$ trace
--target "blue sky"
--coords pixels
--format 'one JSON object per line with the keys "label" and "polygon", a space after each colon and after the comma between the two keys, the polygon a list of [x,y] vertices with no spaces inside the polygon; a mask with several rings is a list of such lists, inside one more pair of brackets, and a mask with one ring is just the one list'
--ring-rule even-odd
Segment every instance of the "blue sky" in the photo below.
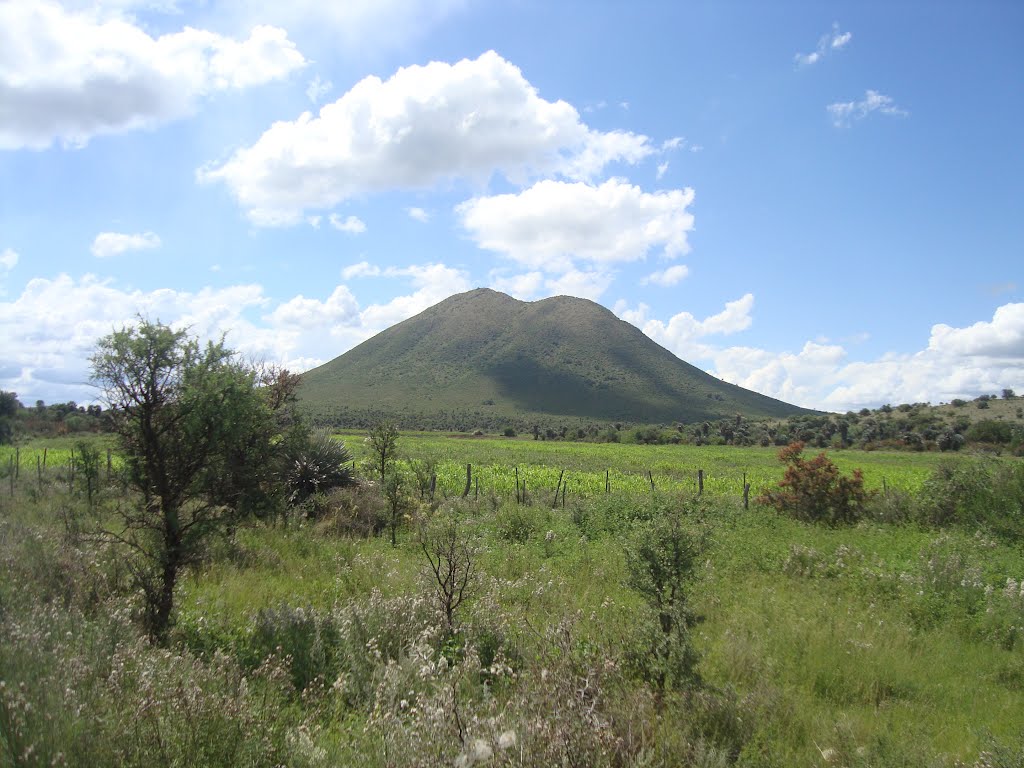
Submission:
{"label": "blue sky", "polygon": [[1024,132],[1024,4],[1016,2],[485,2],[481,0],[360,0],[338,3],[1,0],[0,25],[0,385],[26,401],[94,400],[87,360],[97,338],[141,315],[227,338],[243,355],[305,370],[455,293],[485,285],[530,301],[566,293],[596,300],[684,359],[724,379],[798,404],[837,411],[896,402],[937,402],[1024,386]]}

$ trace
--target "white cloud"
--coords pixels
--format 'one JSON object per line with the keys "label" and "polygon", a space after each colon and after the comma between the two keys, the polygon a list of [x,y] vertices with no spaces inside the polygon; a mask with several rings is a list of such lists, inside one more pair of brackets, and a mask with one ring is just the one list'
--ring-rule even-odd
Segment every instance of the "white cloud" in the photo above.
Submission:
{"label": "white cloud", "polygon": [[915,353],[887,354],[876,360],[847,362],[847,351],[838,345],[807,342],[800,352],[775,354],[762,350],[740,347],[708,351],[707,358],[714,361],[714,373],[726,380],[796,404],[828,410],[845,411],[891,403],[916,402],[943,402],[958,398],[971,398],[1005,388],[1020,389],[1024,383],[1024,304],[1007,304],[996,309],[992,318],[960,329],[941,324],[933,325],[927,347]]}
{"label": "white cloud", "polygon": [[503,275],[491,272],[490,285],[494,290],[501,291],[521,300],[531,300],[539,295],[544,287],[545,278],[543,273],[538,270],[525,273],[513,275]]}
{"label": "white cloud", "polygon": [[571,269],[573,260],[604,264],[642,260],[650,250],[660,247],[669,258],[688,252],[687,234],[693,227],[693,216],[686,210],[695,197],[692,189],[648,193],[620,179],[611,179],[598,186],[577,182],[541,181],[523,192],[471,199],[455,208],[462,224],[481,248],[500,253],[529,268],[565,272]]}
{"label": "white cloud", "polygon": [[933,326],[928,346],[929,350],[937,353],[961,358],[978,357],[1024,359],[1024,303],[1011,303],[997,308],[991,322],[978,322],[966,328],[959,329],[943,324]]}
{"label": "white cloud", "polygon": [[669,167],[669,161],[665,161],[657,165],[656,175],[656,179],[660,180],[664,175],[667,171]]}
{"label": "white cloud", "polygon": [[188,292],[163,289],[148,292],[118,288],[112,281],[86,275],[77,281],[64,273],[53,279],[35,278],[11,301],[0,301],[0,337],[6,341],[0,348],[0,388],[51,402],[72,399],[82,402],[94,400],[98,393],[88,385],[89,358],[99,338],[131,322],[139,315],[185,329],[202,339],[216,339],[226,333],[228,344],[246,359],[262,359],[300,370],[336,356],[374,334],[421,311],[451,295],[471,288],[467,274],[439,263],[382,269],[384,275],[407,281],[412,290],[383,303],[361,306],[349,288],[339,284],[325,300],[297,296],[274,305],[259,285],[239,285]]}
{"label": "white cloud", "polygon": [[365,223],[355,216],[350,215],[343,220],[338,214],[332,213],[329,218],[330,224],[337,230],[351,234],[357,234],[364,233],[367,229]]}
{"label": "white cloud", "polygon": [[840,31],[838,23],[833,23],[831,31],[820,38],[815,50],[808,54],[796,54],[794,58],[797,64],[801,66],[809,66],[817,63],[830,52],[839,50],[847,45],[852,38],[852,33]]}
{"label": "white cloud", "polygon": [[701,340],[708,336],[733,334],[748,328],[752,322],[750,315],[754,301],[753,295],[749,293],[739,299],[727,303],[722,312],[700,320],[688,312],[680,312],[666,322],[647,318],[648,306],[641,304],[637,310],[630,310],[625,303],[619,301],[614,311],[622,318],[636,325],[648,336],[684,360],[705,359],[714,351]]}
{"label": "white cloud", "polygon": [[646,136],[619,131],[603,133],[587,127],[571,104],[541,98],[519,69],[491,50],[476,59],[401,68],[385,82],[376,77],[366,77],[335,102],[325,105],[316,116],[306,111],[297,120],[276,122],[252,146],[239,149],[222,165],[198,170],[199,181],[225,183],[254,222],[293,220],[306,209],[328,209],[351,197],[393,189],[429,188],[444,180],[465,179],[483,182],[496,173],[518,182],[537,175],[557,174],[587,179],[615,160],[634,164],[655,151]]}
{"label": "white cloud", "polygon": [[94,9],[71,12],[56,3],[37,0],[9,0],[0,4],[0,149],[46,148],[56,141],[68,146],[83,146],[94,136],[149,126],[191,114],[198,100],[217,91],[245,88],[281,78],[307,63],[281,28],[256,26],[242,42],[208,31],[186,27],[183,31],[154,38],[129,20],[113,17],[104,18]]}
{"label": "white cloud", "polygon": [[138,314],[186,328],[204,338],[217,338],[223,330],[236,329],[228,340],[245,352],[267,347],[268,343],[243,320],[243,313],[249,308],[262,306],[266,301],[258,285],[242,285],[219,289],[206,288],[193,293],[162,289],[150,292],[121,290],[108,281],[88,274],[77,281],[63,274],[53,279],[36,278],[30,281],[19,296],[8,302],[0,302],[0,336],[5,339],[0,359],[0,387],[50,401],[71,399],[86,401],[95,398],[96,392],[87,385],[89,372],[88,359],[98,339],[115,329],[131,323]]}
{"label": "white cloud", "polygon": [[359,277],[375,277],[381,274],[380,266],[372,265],[368,261],[363,261],[344,268],[341,273],[343,278],[347,280]]}
{"label": "white cloud", "polygon": [[607,291],[614,279],[614,274],[605,270],[579,270],[573,269],[561,275],[545,280],[545,286],[550,295],[565,295],[586,298],[596,301]]}
{"label": "white cloud", "polygon": [[558,295],[565,295],[585,298],[598,301],[615,280],[615,273],[604,269],[578,270],[573,268],[558,274],[546,274],[541,271],[532,271],[524,273],[508,275],[499,270],[492,271],[490,278],[490,287],[524,301],[531,301]]}
{"label": "white cloud", "polygon": [[333,84],[329,81],[323,81],[318,74],[309,82],[306,91],[307,98],[314,104],[319,103],[325,95],[331,91]]}
{"label": "white cloud", "polygon": [[649,318],[650,308],[642,303],[634,309],[622,300],[613,307],[616,314],[683,359],[706,368],[712,374],[737,385],[802,406],[842,412],[889,403],[916,402],[940,402],[997,392],[1003,388],[1024,389],[1024,304],[1008,304],[998,308],[991,319],[963,328],[934,325],[927,348],[915,353],[889,353],[875,360],[849,362],[845,347],[826,341],[807,341],[799,352],[777,352],[745,346],[722,347],[712,343],[713,337],[737,333],[750,327],[753,298],[749,293],[714,315],[699,321],[689,312],[678,313],[667,322]]}
{"label": "white cloud", "polygon": [[407,209],[408,216],[413,219],[422,223],[427,223],[430,219],[430,214],[422,208],[416,207],[411,207]]}
{"label": "white cloud", "polygon": [[308,330],[318,328],[356,325],[359,321],[359,304],[347,286],[339,285],[326,300],[308,299],[301,295],[295,297],[277,307],[268,317],[272,325],[298,328]]}
{"label": "white cloud", "polygon": [[864,98],[859,101],[845,102],[839,102],[828,105],[826,109],[831,116],[835,126],[839,127],[847,125],[854,121],[863,119],[876,111],[882,114],[893,116],[904,117],[908,116],[909,112],[897,106],[892,98],[873,90],[866,90]]}
{"label": "white cloud", "polygon": [[102,232],[96,236],[90,250],[97,258],[106,258],[130,251],[153,249],[158,247],[162,244],[159,236],[152,232],[148,232],[137,234],[131,234],[111,232]]}
{"label": "white cloud", "polygon": [[17,265],[19,258],[19,254],[10,248],[6,248],[0,255],[0,266],[5,271],[10,271]]}
{"label": "white cloud", "polygon": [[664,287],[670,287],[676,285],[688,276],[689,269],[684,265],[674,265],[663,270],[656,271],[645,277],[641,281],[642,285],[652,284]]}

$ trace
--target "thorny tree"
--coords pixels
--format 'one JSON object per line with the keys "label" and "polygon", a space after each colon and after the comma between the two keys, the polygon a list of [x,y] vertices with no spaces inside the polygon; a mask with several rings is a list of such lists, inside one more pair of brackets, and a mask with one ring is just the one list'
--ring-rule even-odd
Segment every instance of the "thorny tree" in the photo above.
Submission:
{"label": "thorny tree", "polygon": [[[92,359],[92,380],[102,389],[112,411],[126,461],[125,482],[139,494],[139,502],[122,507],[120,529],[107,534],[130,549],[132,571],[145,597],[145,623],[148,634],[158,642],[165,642],[171,624],[175,584],[183,569],[198,560],[209,537],[231,523],[235,516],[223,487],[226,474],[263,472],[263,461],[246,461],[246,457],[265,458],[273,431],[270,411],[256,389],[252,370],[236,362],[233,352],[220,343],[209,343],[203,347],[183,331],[175,331],[163,324],[140,320],[137,327],[120,329],[100,341]],[[260,484],[250,474],[232,483],[248,491],[237,495],[238,502]]]}
{"label": "thorny tree", "polygon": [[460,523],[455,510],[446,510],[421,528],[419,536],[421,548],[429,563],[429,568],[434,580],[435,595],[445,620],[445,629],[448,636],[452,636],[456,630],[455,613],[468,596],[476,577],[475,553],[470,536],[464,525]]}

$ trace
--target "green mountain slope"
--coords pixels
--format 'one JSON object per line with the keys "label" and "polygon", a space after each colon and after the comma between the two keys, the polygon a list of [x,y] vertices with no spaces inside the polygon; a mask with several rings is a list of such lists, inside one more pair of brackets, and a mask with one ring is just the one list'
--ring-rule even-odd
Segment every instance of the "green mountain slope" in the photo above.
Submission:
{"label": "green mountain slope", "polygon": [[390,416],[411,427],[443,416],[484,426],[504,418],[561,418],[638,423],[693,422],[742,414],[746,417],[778,417],[806,412],[799,408],[719,380],[681,360],[605,308],[588,300],[563,296],[527,303],[488,289],[478,289],[452,297],[383,332],[333,360],[304,374],[299,394],[303,408],[314,417],[339,424],[357,424],[376,415]]}

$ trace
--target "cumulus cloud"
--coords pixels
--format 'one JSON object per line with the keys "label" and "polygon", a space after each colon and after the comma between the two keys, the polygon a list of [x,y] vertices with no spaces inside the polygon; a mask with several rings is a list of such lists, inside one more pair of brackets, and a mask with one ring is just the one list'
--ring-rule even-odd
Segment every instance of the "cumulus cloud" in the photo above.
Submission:
{"label": "cumulus cloud", "polygon": [[622,300],[614,306],[615,313],[684,360],[697,364],[716,376],[743,387],[805,407],[841,412],[890,403],[915,402],[940,402],[998,392],[1001,388],[1024,389],[1024,304],[1010,304],[997,308],[991,321],[983,321],[960,329],[941,324],[933,326],[927,348],[913,353],[888,353],[875,360],[849,361],[849,353],[842,345],[823,340],[807,341],[799,351],[773,351],[747,346],[724,346],[715,342],[715,337],[731,335],[750,327],[753,298],[749,293],[737,301],[729,302],[723,311],[699,321],[690,312],[679,313],[666,322],[650,318],[650,309],[645,303],[632,308]]}
{"label": "cumulus cloud", "polygon": [[422,208],[416,207],[411,207],[407,209],[409,217],[422,223],[427,223],[430,218],[430,214]]}
{"label": "cumulus cloud", "polygon": [[847,362],[847,352],[842,346],[808,341],[800,352],[775,353],[743,347],[712,350],[708,356],[714,363],[715,374],[731,382],[792,402],[810,407],[840,411],[904,402],[942,402],[957,398],[971,398],[1005,388],[1020,388],[1024,381],[1024,304],[1016,303],[997,307],[991,321],[982,321],[963,328],[954,328],[944,324],[933,325],[926,349],[911,353],[889,353],[876,360]]}
{"label": "cumulus cloud", "polygon": [[474,198],[456,207],[462,225],[481,248],[499,253],[529,268],[565,272],[573,268],[574,260],[603,265],[643,260],[651,249],[660,248],[668,258],[688,252],[687,233],[693,229],[693,216],[686,210],[695,197],[692,189],[648,193],[620,179],[611,179],[597,186],[581,182],[542,181],[519,193]]}
{"label": "cumulus cloud", "polygon": [[656,271],[641,279],[641,284],[646,285],[650,284],[665,287],[671,287],[676,285],[686,278],[689,271],[687,267],[683,265],[674,265],[663,270]]}
{"label": "cumulus cloud", "polygon": [[106,258],[130,251],[153,249],[158,247],[162,244],[159,236],[152,232],[147,232],[139,234],[131,234],[111,232],[102,232],[96,236],[90,250],[97,258]]}
{"label": "cumulus cloud", "polygon": [[187,27],[183,31],[154,38],[131,21],[117,17],[103,18],[97,10],[68,11],[57,3],[35,0],[11,0],[0,4],[0,149],[45,148],[57,141],[67,146],[84,146],[93,136],[149,126],[191,114],[198,100],[217,91],[246,88],[284,77],[306,63],[283,29],[257,25],[246,40],[237,40],[204,30]]}
{"label": "cumulus cloud", "polygon": [[332,213],[329,218],[331,226],[340,231],[352,234],[360,234],[365,232],[367,228],[364,222],[357,217],[351,215],[343,219],[337,214]]}
{"label": "cumulus cloud", "polygon": [[258,285],[243,285],[220,289],[205,289],[192,293],[164,289],[148,292],[123,290],[109,282],[88,274],[78,281],[64,274],[53,279],[35,278],[29,282],[19,296],[8,302],[0,302],[0,335],[6,340],[0,355],[0,368],[10,373],[0,379],[0,386],[49,401],[73,399],[81,401],[91,400],[97,395],[88,385],[88,359],[98,338],[132,322],[138,314],[184,327],[205,338],[217,338],[222,329],[235,328],[244,330],[242,316],[247,308],[260,306],[266,301]]}
{"label": "cumulus cloud", "polygon": [[966,328],[959,329],[943,324],[933,326],[928,346],[930,351],[940,354],[964,358],[977,357],[1004,358],[1020,360],[1024,359],[1024,303],[1011,303],[999,307],[995,312],[991,322],[978,322]]}
{"label": "cumulus cloud", "polygon": [[295,120],[276,122],[251,146],[237,150],[224,164],[198,170],[199,181],[225,183],[253,222],[298,220],[305,209],[329,209],[348,198],[392,189],[429,188],[445,180],[468,179],[483,182],[496,173],[518,182],[539,175],[559,174],[574,178],[590,178],[615,160],[634,164],[655,151],[646,137],[622,131],[598,132],[583,124],[576,109],[564,101],[545,101],[515,66],[491,50],[476,59],[401,68],[387,80],[367,76],[335,102],[326,105],[315,115],[306,111]]}
{"label": "cumulus cloud", "polygon": [[846,46],[852,38],[852,33],[840,31],[838,23],[833,23],[831,31],[820,38],[815,50],[807,54],[795,54],[795,61],[800,66],[809,66],[817,63],[832,51],[836,51]]}
{"label": "cumulus cloud", "polygon": [[699,321],[692,313],[684,311],[673,316],[666,322],[648,317],[649,307],[642,303],[633,311],[623,302],[617,303],[614,310],[619,317],[638,326],[645,334],[686,361],[706,358],[715,350],[702,341],[707,336],[732,334],[747,329],[752,323],[751,312],[754,301],[753,295],[748,293],[739,299],[727,303],[722,311]]}
{"label": "cumulus cloud", "polygon": [[840,127],[848,125],[855,121],[861,120],[875,112],[886,115],[901,117],[909,116],[909,112],[897,106],[892,98],[873,90],[867,90],[863,99],[849,102],[839,102],[828,105],[826,109],[832,118],[834,126]]}
{"label": "cumulus cloud", "polygon": [[471,288],[466,273],[439,263],[382,269],[384,275],[406,281],[411,289],[387,302],[362,306],[347,285],[337,285],[324,300],[299,296],[278,302],[268,298],[259,284],[239,285],[188,292],[163,289],[152,291],[125,290],[109,280],[87,275],[77,280],[63,273],[53,279],[35,278],[12,301],[0,301],[0,336],[6,340],[0,351],[0,388],[51,402],[72,399],[86,403],[98,395],[88,384],[89,362],[97,340],[115,329],[134,322],[139,315],[185,329],[203,339],[216,339],[226,333],[228,344],[246,359],[264,359],[300,371],[340,354],[374,334],[421,311],[451,295]]}

